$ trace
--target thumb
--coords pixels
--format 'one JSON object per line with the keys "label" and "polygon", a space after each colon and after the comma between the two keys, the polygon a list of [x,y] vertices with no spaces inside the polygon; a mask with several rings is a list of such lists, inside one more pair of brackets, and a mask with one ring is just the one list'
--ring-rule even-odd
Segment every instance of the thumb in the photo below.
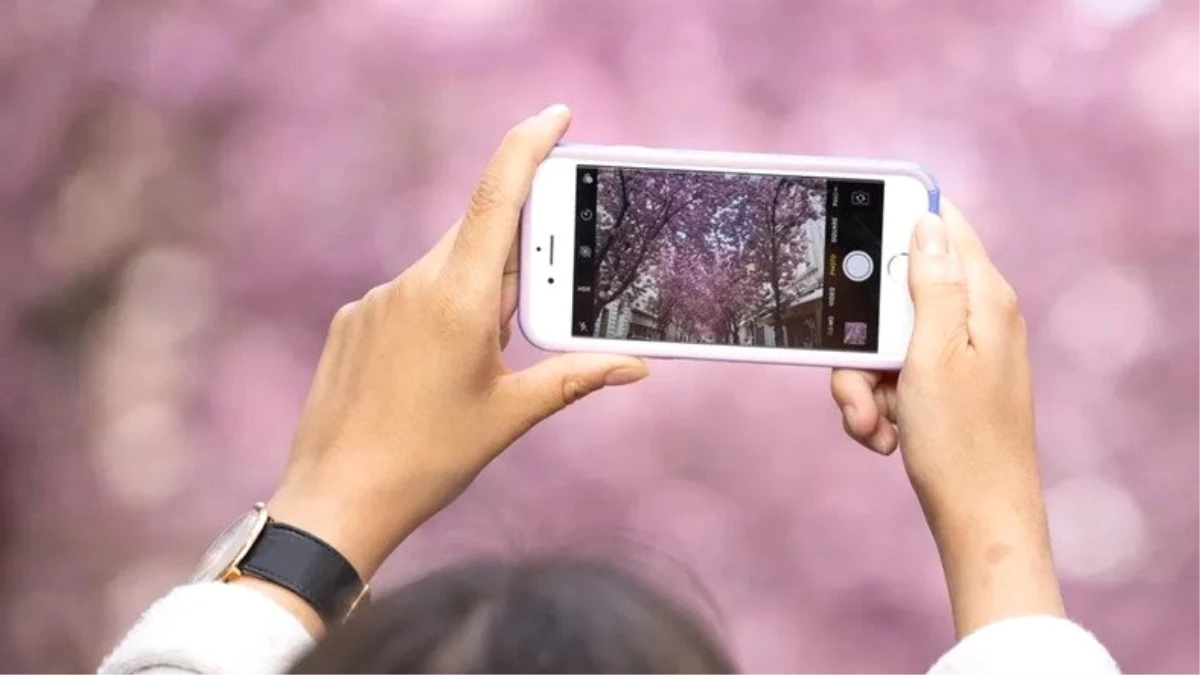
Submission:
{"label": "thumb", "polygon": [[963,267],[957,251],[950,239],[946,223],[936,214],[926,214],[917,224],[910,247],[908,272],[910,291],[914,305],[915,324],[910,352],[930,351],[941,354],[952,340],[967,340],[968,296]]}
{"label": "thumb", "polygon": [[515,409],[522,433],[547,417],[589,394],[604,387],[631,384],[644,378],[648,373],[645,363],[639,358],[604,354],[572,353],[554,356],[523,370],[507,375],[501,382],[501,388],[511,410]]}

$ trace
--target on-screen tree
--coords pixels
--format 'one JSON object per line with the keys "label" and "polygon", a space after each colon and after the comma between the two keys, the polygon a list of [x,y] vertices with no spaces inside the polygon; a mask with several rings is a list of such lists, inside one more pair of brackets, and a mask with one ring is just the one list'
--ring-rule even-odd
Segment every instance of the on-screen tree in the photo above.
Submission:
{"label": "on-screen tree", "polygon": [[675,219],[689,210],[694,210],[699,193],[689,173],[658,171],[629,171],[622,169],[602,169],[598,183],[595,258],[597,278],[593,319],[597,318],[605,305],[623,296],[638,297],[652,278],[659,260],[659,249],[663,235]]}
{"label": "on-screen tree", "polygon": [[754,218],[755,230],[754,237],[755,267],[772,314],[772,323],[779,328],[783,325],[783,314],[788,299],[786,294],[807,262],[809,240],[804,224],[823,215],[823,182],[818,179],[787,176],[771,179],[758,194],[757,205],[761,210],[760,215]]}
{"label": "on-screen tree", "polygon": [[730,181],[736,181],[736,192],[728,203],[714,213],[710,238],[711,259],[705,280],[710,299],[710,315],[717,340],[729,344],[737,343],[740,326],[760,311],[759,287],[755,272],[753,204],[761,179],[750,179],[744,176],[731,176]]}
{"label": "on-screen tree", "polygon": [[689,321],[689,310],[687,306],[691,289],[688,282],[686,268],[688,261],[678,246],[672,245],[669,235],[659,248],[656,259],[652,264],[655,274],[645,282],[645,292],[648,299],[646,309],[654,315],[657,323],[656,328],[661,337],[666,338],[668,332],[672,326],[680,330],[686,330],[685,326]]}
{"label": "on-screen tree", "polygon": [[748,227],[748,204],[753,187],[744,175],[713,173],[701,173],[689,177],[695,200],[671,222],[659,245],[659,253],[649,277],[653,295],[652,312],[657,315],[659,331],[664,334],[672,327],[686,331],[692,337],[715,341],[732,342],[736,334],[736,324],[755,301],[753,285],[747,269],[752,228]]}

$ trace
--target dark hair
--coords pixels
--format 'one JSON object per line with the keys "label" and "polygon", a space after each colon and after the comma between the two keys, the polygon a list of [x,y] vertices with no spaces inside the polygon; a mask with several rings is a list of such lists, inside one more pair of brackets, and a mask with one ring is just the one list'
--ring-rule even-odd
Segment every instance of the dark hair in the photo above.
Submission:
{"label": "dark hair", "polygon": [[491,561],[470,563],[434,572],[407,585],[363,609],[345,625],[335,629],[293,668],[296,673],[730,673],[735,666],[709,632],[687,611],[628,572],[609,564],[559,558],[514,563]]}

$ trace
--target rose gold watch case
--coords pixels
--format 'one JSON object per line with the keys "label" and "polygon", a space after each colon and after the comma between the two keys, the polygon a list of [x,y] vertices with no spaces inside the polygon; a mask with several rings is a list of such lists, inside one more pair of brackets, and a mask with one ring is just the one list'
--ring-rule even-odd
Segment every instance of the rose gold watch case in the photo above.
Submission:
{"label": "rose gold watch case", "polygon": [[[221,533],[206,552],[191,580],[192,582],[211,581],[229,582],[241,577],[239,565],[257,541],[270,519],[265,504],[260,502],[255,504],[251,511],[244,514],[228,526]],[[232,545],[225,540],[234,534],[236,529],[244,523],[250,518],[249,526],[236,546],[232,555],[227,558],[224,567],[214,572],[206,572],[206,563],[211,564],[209,559],[228,549]]]}

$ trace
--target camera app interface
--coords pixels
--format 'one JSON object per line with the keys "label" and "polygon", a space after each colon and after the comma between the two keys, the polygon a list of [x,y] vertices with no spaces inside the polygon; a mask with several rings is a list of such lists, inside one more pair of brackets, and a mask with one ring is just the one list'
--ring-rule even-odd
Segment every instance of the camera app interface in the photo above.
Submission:
{"label": "camera app interface", "polygon": [[579,337],[869,352],[877,351],[884,185],[883,181],[848,181],[796,176],[591,166],[577,167],[572,334]]}

